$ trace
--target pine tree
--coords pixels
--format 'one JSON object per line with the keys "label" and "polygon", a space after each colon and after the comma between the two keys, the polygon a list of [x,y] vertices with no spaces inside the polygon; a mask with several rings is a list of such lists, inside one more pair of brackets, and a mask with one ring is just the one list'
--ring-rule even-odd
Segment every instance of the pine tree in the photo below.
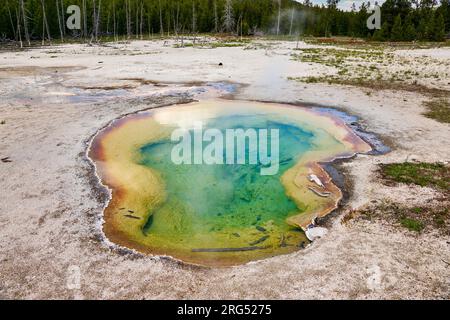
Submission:
{"label": "pine tree", "polygon": [[373,35],[373,40],[378,41],[384,41],[389,40],[389,26],[387,21],[386,21],[381,25],[381,29],[375,31],[375,32]]}
{"label": "pine tree", "polygon": [[438,9],[437,7],[437,11],[441,13],[444,20],[445,28],[445,32],[450,32],[450,0],[440,0],[440,5]]}
{"label": "pine tree", "polygon": [[404,31],[404,40],[409,41],[411,41],[415,39],[416,37],[416,32],[412,18],[412,14],[411,16],[410,14],[406,17],[405,22],[403,27]]}
{"label": "pine tree", "polygon": [[[331,35],[370,38],[378,40],[425,40],[442,41],[450,30],[450,0],[431,0],[417,1],[417,6],[412,0],[386,0],[381,7],[383,28],[378,30],[369,31],[365,25],[369,15],[367,11],[368,3],[364,2],[361,6],[352,5],[351,11],[344,11],[337,8],[338,0],[325,0],[321,6],[312,4],[311,0],[298,1],[292,0],[104,0],[0,0],[0,38],[18,41],[25,40],[24,44],[28,44],[30,39],[49,38],[67,39],[65,24],[65,9],[68,4],[80,5],[82,17],[81,30],[72,32],[72,36],[81,35],[85,38],[92,36],[101,40],[101,27],[106,25],[106,33],[113,32],[118,37],[122,35],[130,38],[135,32],[137,38],[142,38],[144,28],[151,35],[158,33],[165,37],[172,28],[176,36],[191,29],[198,33],[223,31],[243,34],[276,31],[280,34],[284,32],[293,35],[297,30],[301,33],[317,36]],[[44,18],[43,2],[47,21]]]}
{"label": "pine tree", "polygon": [[435,19],[433,36],[432,40],[437,41],[444,41],[445,39],[445,24],[444,19],[441,13],[438,13]]}
{"label": "pine tree", "polygon": [[427,38],[427,20],[422,18],[421,17],[418,28],[417,29],[417,39],[422,40],[426,40]]}
{"label": "pine tree", "polygon": [[396,41],[400,41],[404,40],[404,36],[403,33],[401,16],[399,15],[398,14],[394,21],[394,24],[391,31],[391,40]]}

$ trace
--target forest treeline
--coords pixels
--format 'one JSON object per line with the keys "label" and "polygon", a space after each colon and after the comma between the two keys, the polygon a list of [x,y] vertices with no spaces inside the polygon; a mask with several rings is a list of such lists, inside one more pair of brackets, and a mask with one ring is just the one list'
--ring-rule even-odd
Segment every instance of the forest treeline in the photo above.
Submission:
{"label": "forest treeline", "polygon": [[[96,40],[106,36],[124,39],[142,38],[186,34],[209,33],[227,33],[241,35],[256,35],[261,34],[319,36],[346,36],[367,38],[379,41],[409,41],[414,40],[443,41],[450,32],[450,0],[387,0],[381,7],[381,29],[371,30],[367,29],[366,21],[371,14],[368,9],[372,8],[370,2],[363,3],[357,7],[354,3],[351,11],[343,11],[337,7],[339,0],[327,0],[327,5],[313,5],[310,0],[306,0],[301,3],[290,0],[0,0],[0,40],[5,41],[17,41],[26,45],[36,40],[56,41],[77,38]],[[81,22],[80,29],[70,30],[66,27],[67,9],[69,5],[78,5],[81,9]]]}

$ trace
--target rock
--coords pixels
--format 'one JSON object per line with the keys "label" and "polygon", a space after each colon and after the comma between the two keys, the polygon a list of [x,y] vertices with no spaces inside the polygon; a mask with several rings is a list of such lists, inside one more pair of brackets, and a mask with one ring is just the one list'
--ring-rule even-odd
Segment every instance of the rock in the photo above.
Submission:
{"label": "rock", "polygon": [[324,236],[329,231],[325,228],[321,227],[311,227],[306,230],[305,233],[307,237],[310,241],[313,241]]}

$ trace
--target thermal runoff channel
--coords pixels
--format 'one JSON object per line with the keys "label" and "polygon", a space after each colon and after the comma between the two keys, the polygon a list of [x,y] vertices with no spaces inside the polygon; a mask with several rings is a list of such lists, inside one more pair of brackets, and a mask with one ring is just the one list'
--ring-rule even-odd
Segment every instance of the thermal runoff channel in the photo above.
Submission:
{"label": "thermal runoff channel", "polygon": [[[89,154],[94,163],[102,183],[111,190],[111,199],[104,213],[104,232],[112,242],[146,253],[171,256],[189,263],[211,266],[234,265],[296,251],[308,242],[303,229],[316,217],[324,216],[336,208],[342,194],[318,163],[369,151],[370,147],[356,135],[338,118],[303,107],[277,104],[241,101],[214,100],[167,107],[131,115],[115,121],[108,127],[98,133],[92,142]],[[236,135],[244,133],[248,134],[240,142]]]}

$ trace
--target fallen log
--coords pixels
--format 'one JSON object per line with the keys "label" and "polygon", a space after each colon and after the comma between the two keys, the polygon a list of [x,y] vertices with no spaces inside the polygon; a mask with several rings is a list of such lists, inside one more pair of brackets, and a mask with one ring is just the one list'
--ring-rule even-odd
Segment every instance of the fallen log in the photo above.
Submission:
{"label": "fallen log", "polygon": [[312,187],[308,187],[308,189],[315,193],[317,195],[321,197],[329,197],[331,194],[331,192],[326,191],[322,192],[317,190]]}

